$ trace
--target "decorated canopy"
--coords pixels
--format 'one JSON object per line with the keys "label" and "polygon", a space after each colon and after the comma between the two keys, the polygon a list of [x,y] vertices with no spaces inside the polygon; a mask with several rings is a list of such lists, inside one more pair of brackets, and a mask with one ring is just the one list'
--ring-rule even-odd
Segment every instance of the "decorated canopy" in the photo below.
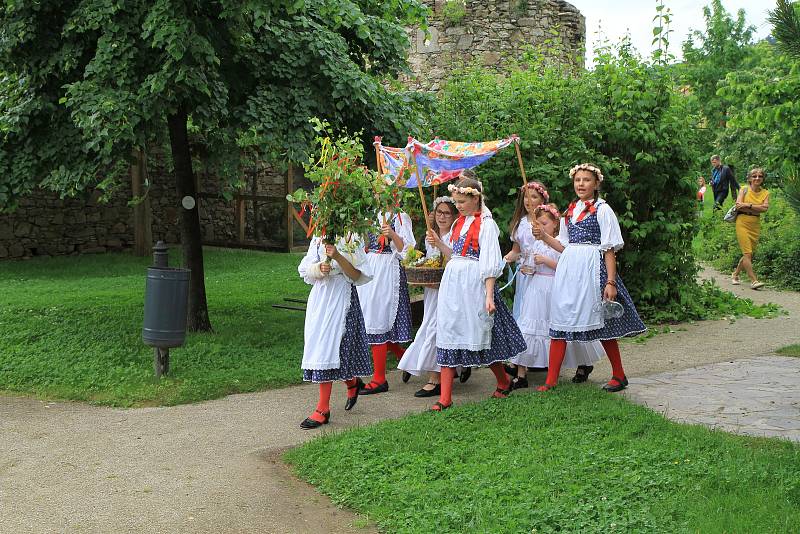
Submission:
{"label": "decorated canopy", "polygon": [[[506,139],[482,142],[463,142],[435,139],[426,144],[424,144],[410,136],[406,148],[387,147],[382,145],[380,136],[375,138],[375,142],[381,167],[384,175],[396,183],[401,183],[405,169],[412,169],[410,176],[402,185],[409,188],[417,187],[418,182],[425,186],[440,184],[457,178],[463,170],[475,167],[488,160],[498,152],[518,140],[518,136],[512,136]],[[416,164],[416,173],[414,169],[414,160]]]}

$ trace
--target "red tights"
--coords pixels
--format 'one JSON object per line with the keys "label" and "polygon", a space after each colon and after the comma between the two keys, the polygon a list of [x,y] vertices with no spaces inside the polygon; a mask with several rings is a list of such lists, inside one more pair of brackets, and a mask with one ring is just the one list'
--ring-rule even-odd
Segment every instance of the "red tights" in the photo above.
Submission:
{"label": "red tights", "polygon": [[[315,410],[310,417],[312,419],[321,422],[324,420],[324,416],[320,414],[320,412],[324,414],[330,412],[330,401],[333,383],[330,382],[319,383],[319,400]],[[356,395],[357,391],[354,387],[358,380],[354,378],[345,382],[346,386],[348,386],[347,396],[350,398]]]}
{"label": "red tights", "polygon": [[401,359],[405,351],[403,347],[397,343],[391,342],[386,343],[389,352],[391,352],[398,360]]}
{"label": "red tights", "polygon": [[374,367],[374,373],[372,381],[370,383],[371,386],[376,386],[386,382],[387,352],[388,344],[384,343],[379,345],[372,345],[371,347]]}
{"label": "red tights", "polygon": [[[452,392],[453,384],[456,373],[456,369],[452,367],[441,367],[440,386],[441,388],[439,402],[446,407],[452,405]],[[510,381],[501,362],[496,362],[488,366],[496,377],[498,389],[507,390],[510,385]],[[497,392],[492,396],[500,396]]]}
{"label": "red tights", "polygon": [[[562,339],[551,339],[549,355],[549,365],[546,383],[549,387],[557,385],[559,373],[565,356],[566,348],[566,341]],[[614,339],[610,340],[603,340],[601,343],[608,357],[612,367],[612,373],[614,377],[623,378],[625,375],[617,340]]]}

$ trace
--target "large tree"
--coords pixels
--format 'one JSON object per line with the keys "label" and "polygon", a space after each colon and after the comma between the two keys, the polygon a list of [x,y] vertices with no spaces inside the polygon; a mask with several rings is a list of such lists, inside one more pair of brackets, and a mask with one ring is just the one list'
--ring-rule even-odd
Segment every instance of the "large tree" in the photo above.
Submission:
{"label": "large tree", "polygon": [[684,62],[681,69],[686,81],[697,96],[703,111],[711,127],[724,126],[727,119],[727,102],[717,94],[718,83],[724,78],[728,72],[743,68],[751,54],[752,37],[755,27],[747,24],[745,11],[740,9],[734,18],[724,7],[721,0],[712,0],[710,5],[703,7],[705,30],[692,30],[683,44]]}
{"label": "large tree", "polygon": [[[243,147],[255,150],[266,157],[304,159],[313,133],[307,120],[314,115],[325,118],[335,127],[402,134],[414,129],[414,94],[388,91],[385,81],[405,69],[409,38],[405,27],[424,24],[426,9],[420,0],[296,0],[287,2],[243,0],[64,0],[57,2],[7,0],[0,9],[0,210],[12,210],[18,198],[39,186],[70,195],[95,187],[110,193],[126,175],[132,150],[153,142],[170,147],[177,197],[196,196],[189,132],[201,141],[206,157],[214,163],[219,174],[235,180]],[[182,210],[181,236],[185,265],[193,271],[189,305],[189,329],[210,330],[205,292],[199,215],[196,208]]]}

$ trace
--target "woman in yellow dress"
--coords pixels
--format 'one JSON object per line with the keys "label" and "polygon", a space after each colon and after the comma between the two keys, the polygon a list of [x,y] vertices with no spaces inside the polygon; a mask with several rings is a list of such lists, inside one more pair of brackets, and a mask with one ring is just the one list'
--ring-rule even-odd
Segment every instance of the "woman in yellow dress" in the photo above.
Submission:
{"label": "woman in yellow dress", "polygon": [[735,224],[735,229],[738,242],[743,255],[732,275],[732,283],[738,286],[740,273],[743,268],[751,280],[751,289],[758,289],[764,286],[763,282],[758,281],[752,266],[752,256],[757,246],[760,233],[760,215],[769,209],[769,192],[762,187],[765,175],[763,168],[757,167],[749,171],[747,178],[749,186],[740,189],[736,202],[737,216]]}

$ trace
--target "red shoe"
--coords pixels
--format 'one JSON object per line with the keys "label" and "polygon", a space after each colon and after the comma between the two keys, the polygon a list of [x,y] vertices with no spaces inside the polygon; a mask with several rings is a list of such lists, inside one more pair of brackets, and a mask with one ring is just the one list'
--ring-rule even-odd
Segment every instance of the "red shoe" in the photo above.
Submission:
{"label": "red shoe", "polygon": [[545,384],[544,385],[537,387],[536,390],[538,392],[547,392],[552,390],[557,386]]}

